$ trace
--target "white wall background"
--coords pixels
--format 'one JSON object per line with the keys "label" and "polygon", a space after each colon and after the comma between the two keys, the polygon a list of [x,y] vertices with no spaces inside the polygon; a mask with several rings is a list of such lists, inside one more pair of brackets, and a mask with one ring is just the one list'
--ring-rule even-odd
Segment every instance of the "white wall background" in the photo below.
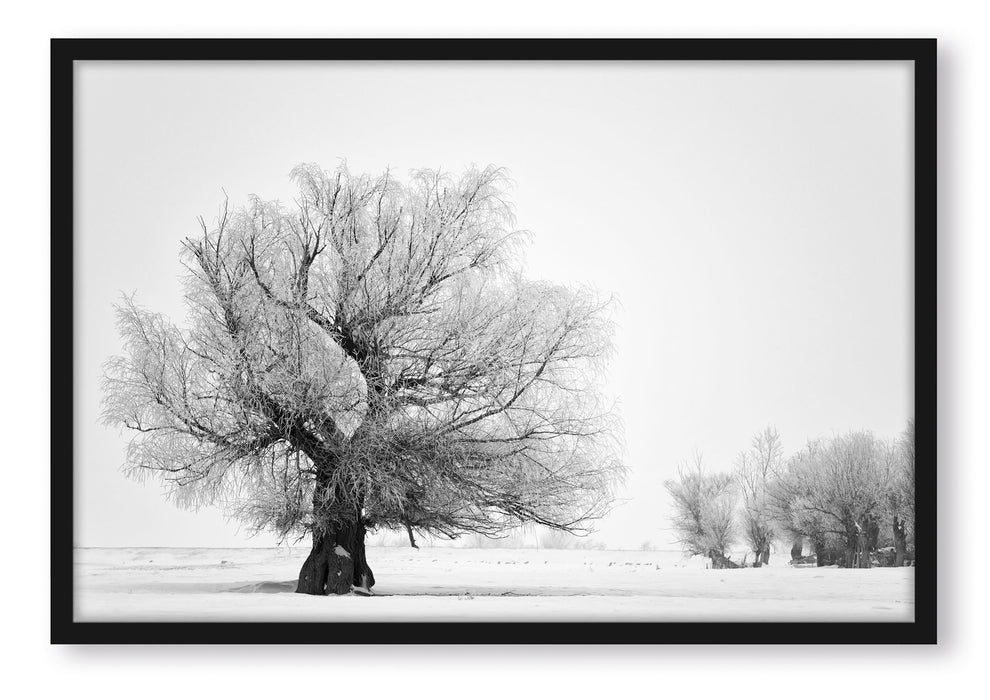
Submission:
{"label": "white wall background", "polygon": [[[985,274],[990,224],[985,205],[990,104],[984,81],[990,63],[982,14],[972,3],[831,2],[826,9],[785,2],[715,3],[650,8],[622,1],[555,8],[511,1],[472,11],[460,3],[376,3],[373,9],[322,2],[242,3],[230,8],[182,0],[164,6],[114,2],[23,4],[7,9],[0,46],[4,59],[3,192],[8,193],[3,284],[6,340],[1,349],[8,380],[2,417],[11,446],[2,519],[8,537],[0,595],[4,608],[3,657],[10,665],[6,686],[48,697],[84,693],[108,698],[237,695],[277,696],[334,677],[371,678],[369,694],[403,693],[403,697],[435,697],[438,686],[482,697],[503,697],[509,692],[598,696],[628,688],[635,692],[695,696],[714,686],[740,697],[830,697],[854,687],[859,693],[921,697],[968,692],[983,685],[987,563],[973,553],[988,486],[984,434],[990,341],[983,301],[990,293]],[[936,36],[940,39],[939,448],[939,520],[940,640],[939,648],[499,648],[329,649],[311,648],[49,648],[48,514],[49,318],[50,299],[48,259],[48,37],[53,36],[181,36],[190,36],[892,36]],[[817,688],[813,681],[822,667],[835,682]],[[478,682],[497,672],[499,683]]]}

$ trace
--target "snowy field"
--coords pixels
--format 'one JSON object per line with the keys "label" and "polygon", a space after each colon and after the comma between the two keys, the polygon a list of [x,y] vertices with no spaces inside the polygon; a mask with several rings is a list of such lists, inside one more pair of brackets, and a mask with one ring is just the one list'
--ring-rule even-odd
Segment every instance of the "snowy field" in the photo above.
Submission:
{"label": "snowy field", "polygon": [[80,621],[913,621],[914,612],[914,572],[913,568],[852,570],[832,568],[791,568],[781,562],[762,569],[706,570],[702,559],[686,559],[677,551],[617,551],[369,547],[368,558],[378,581],[374,596],[314,597],[294,594],[295,578],[308,550],[284,547],[279,549],[83,548],[75,550],[75,620]]}

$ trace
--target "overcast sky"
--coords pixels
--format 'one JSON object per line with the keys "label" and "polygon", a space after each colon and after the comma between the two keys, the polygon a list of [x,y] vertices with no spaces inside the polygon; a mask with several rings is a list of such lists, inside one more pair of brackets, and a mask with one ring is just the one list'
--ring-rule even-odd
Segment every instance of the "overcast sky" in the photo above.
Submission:
{"label": "overcast sky", "polygon": [[159,484],[128,481],[120,472],[127,437],[99,424],[101,364],[120,349],[112,307],[121,292],[136,292],[139,303],[182,320],[179,240],[197,231],[196,216],[213,217],[225,189],[236,206],[250,194],[291,200],[290,168],[303,161],[331,168],[344,158],[353,172],[496,165],[509,169],[519,227],[534,232],[534,244],[525,252],[530,277],[593,284],[621,300],[609,392],[619,399],[630,474],[620,494],[627,501],[599,526],[598,538],[615,547],[668,542],[669,499],[662,485],[697,449],[711,470],[728,469],[755,431],[773,423],[790,454],[809,438],[859,428],[893,438],[913,414],[912,72],[910,63],[326,63],[76,63],[75,400],[76,545],[84,546],[268,546],[273,537],[249,538],[213,509],[184,512],[163,501]]}

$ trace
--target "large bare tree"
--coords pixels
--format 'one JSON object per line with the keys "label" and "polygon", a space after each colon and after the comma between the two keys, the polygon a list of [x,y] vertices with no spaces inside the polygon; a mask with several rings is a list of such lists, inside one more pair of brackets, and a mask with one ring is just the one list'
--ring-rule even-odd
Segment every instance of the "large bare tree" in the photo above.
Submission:
{"label": "large bare tree", "polygon": [[494,536],[524,521],[579,534],[609,510],[615,480],[621,476],[615,420],[600,391],[600,373],[610,354],[610,302],[588,288],[526,280],[519,270],[525,235],[514,229],[504,174],[498,168],[473,169],[460,176],[423,170],[403,184],[387,173],[376,178],[304,165],[291,172],[300,192],[293,206],[253,198],[248,206],[231,212],[225,204],[214,226],[202,221],[200,234],[183,242],[188,320],[183,328],[127,299],[118,309],[124,354],[107,362],[104,418],[133,432],[125,465],[132,475],[157,474],[181,504],[218,503],[256,529],[270,529],[285,537],[312,535],[312,549],[300,572],[298,591],[313,594],[367,591],[375,583],[363,542],[368,528],[392,528],[451,537],[470,531]]}

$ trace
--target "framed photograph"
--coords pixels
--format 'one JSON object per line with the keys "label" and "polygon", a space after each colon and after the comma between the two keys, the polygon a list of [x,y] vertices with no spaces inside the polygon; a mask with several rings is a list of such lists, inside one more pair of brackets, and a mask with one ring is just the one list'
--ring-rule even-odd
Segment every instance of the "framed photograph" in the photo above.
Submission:
{"label": "framed photograph", "polygon": [[54,40],[52,44],[52,405],[71,412],[73,431],[52,433],[52,643],[936,643],[935,46],[934,39],[778,40]]}

